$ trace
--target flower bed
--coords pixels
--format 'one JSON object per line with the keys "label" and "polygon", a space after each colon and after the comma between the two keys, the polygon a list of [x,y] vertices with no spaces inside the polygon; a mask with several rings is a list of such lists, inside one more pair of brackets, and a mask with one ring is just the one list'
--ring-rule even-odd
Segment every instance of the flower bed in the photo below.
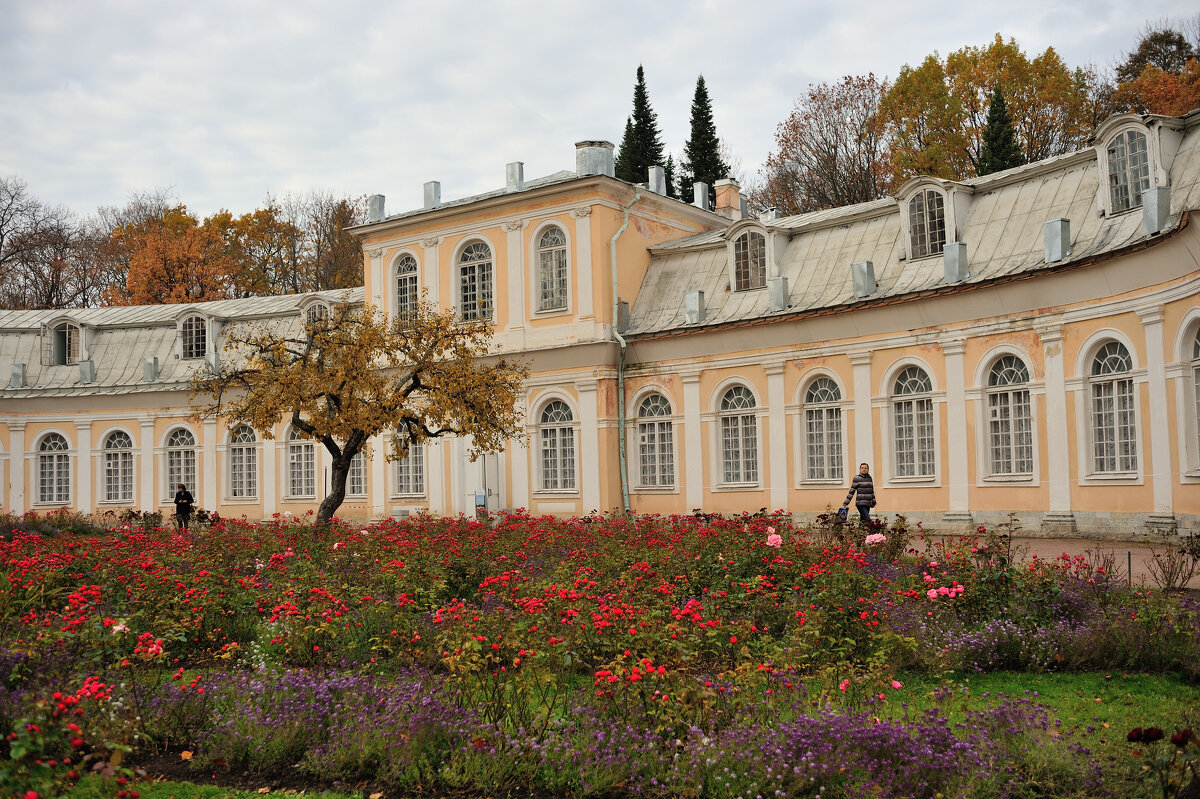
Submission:
{"label": "flower bed", "polygon": [[599,517],[559,520],[515,514],[484,520],[421,517],[361,527],[222,521],[195,538],[156,528],[118,527],[99,535],[14,532],[0,544],[0,729],[12,731],[0,783],[56,795],[87,759],[112,775],[114,791],[131,796],[127,756],[180,750],[199,768],[307,774],[319,782],[502,790],[523,787],[555,792],[670,795],[1015,796],[1034,767],[1052,770],[1064,791],[1103,793],[1104,780],[1081,744],[1057,730],[1044,709],[1022,698],[956,719],[943,708],[909,709],[904,674],[944,671],[1122,669],[1198,673],[1200,607],[1191,599],[1128,589],[1078,558],[1020,564],[987,532],[951,547],[913,546],[902,519],[887,528],[822,520],[814,530],[795,529],[780,516]]}

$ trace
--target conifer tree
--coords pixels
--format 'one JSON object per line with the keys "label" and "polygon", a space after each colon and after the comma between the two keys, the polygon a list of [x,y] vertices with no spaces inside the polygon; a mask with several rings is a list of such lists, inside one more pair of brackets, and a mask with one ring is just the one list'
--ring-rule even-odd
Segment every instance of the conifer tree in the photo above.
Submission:
{"label": "conifer tree", "polygon": [[684,147],[684,157],[680,165],[681,175],[681,198],[689,203],[694,201],[694,182],[703,182],[708,185],[710,196],[709,208],[715,205],[715,182],[728,176],[729,166],[723,162],[720,153],[720,144],[713,119],[711,103],[703,75],[697,79],[691,111],[691,126],[690,137]]}
{"label": "conifer tree", "polygon": [[664,169],[665,178],[666,182],[667,196],[676,199],[680,199],[680,195],[677,184],[677,168],[672,154],[668,156]]}
{"label": "conifer tree", "polygon": [[643,67],[639,64],[634,92],[632,116],[627,119],[625,131],[614,165],[616,178],[633,183],[641,183],[648,181],[648,168],[653,165],[664,166],[663,146],[658,128],[655,114],[650,105],[644,77]]}
{"label": "conifer tree", "polygon": [[1020,146],[1017,140],[1014,126],[1001,90],[997,87],[993,90],[985,125],[982,134],[982,144],[976,170],[980,176],[1022,165],[1024,161]]}

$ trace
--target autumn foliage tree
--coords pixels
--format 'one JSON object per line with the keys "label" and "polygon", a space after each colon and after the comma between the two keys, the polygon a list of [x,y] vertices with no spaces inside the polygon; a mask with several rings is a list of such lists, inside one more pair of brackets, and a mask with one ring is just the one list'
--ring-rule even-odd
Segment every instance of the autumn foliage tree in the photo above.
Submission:
{"label": "autumn foliage tree", "polygon": [[1114,95],[1114,102],[1120,111],[1180,116],[1200,107],[1200,60],[1193,58],[1188,61],[1180,72],[1166,71],[1154,65],[1148,65],[1138,77],[1131,81],[1118,86]]}
{"label": "autumn foliage tree", "polygon": [[769,155],[762,170],[762,183],[750,191],[750,201],[757,208],[774,207],[784,214],[795,214],[873,200],[888,194],[892,185],[887,158],[889,136],[876,122],[884,87],[872,74],[865,76],[846,76],[837,82],[816,84],[797,101],[790,116],[778,126],[775,136],[776,150]]}
{"label": "autumn foliage tree", "polygon": [[332,458],[331,489],[318,508],[318,521],[330,521],[344,500],[351,461],[372,438],[392,432],[394,444],[387,453],[388,460],[403,457],[414,444],[449,435],[468,437],[472,455],[498,450],[522,429],[518,404],[526,367],[503,358],[488,357],[492,333],[489,321],[460,319],[456,314],[422,302],[414,313],[392,322],[374,308],[338,306],[328,315],[303,324],[297,319],[290,329],[254,325],[231,329],[218,372],[199,372],[193,382],[193,403],[202,417],[222,417],[231,427],[244,422],[271,439],[274,427],[285,419],[304,436],[321,443]]}

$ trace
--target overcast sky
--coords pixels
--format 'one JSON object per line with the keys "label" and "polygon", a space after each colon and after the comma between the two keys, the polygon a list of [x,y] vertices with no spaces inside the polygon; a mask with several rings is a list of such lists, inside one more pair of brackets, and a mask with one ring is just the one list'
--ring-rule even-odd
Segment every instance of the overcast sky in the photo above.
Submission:
{"label": "overcast sky", "polygon": [[262,205],[265,197],[318,188],[340,194],[386,194],[389,214],[420,206],[424,181],[441,180],[444,200],[502,187],[506,162],[524,160],[527,179],[574,167],[574,141],[597,138],[618,143],[631,103],[636,67],[644,64],[650,97],[669,153],[683,150],[696,76],[704,73],[719,134],[741,160],[744,176],[752,179],[772,148],[774,130],[809,84],[870,71],[888,78],[931,53],[987,44],[996,32],[1015,39],[1030,56],[1052,45],[1069,65],[1110,65],[1133,46],[1144,22],[1195,15],[1194,0],[1010,0],[978,3],[889,0],[861,2],[574,2],[570,0],[527,2],[397,2],[115,1],[0,0],[0,175],[18,174],[38,198],[88,215],[101,205],[121,205],[133,192],[167,188],[202,217],[224,207],[239,215]]}

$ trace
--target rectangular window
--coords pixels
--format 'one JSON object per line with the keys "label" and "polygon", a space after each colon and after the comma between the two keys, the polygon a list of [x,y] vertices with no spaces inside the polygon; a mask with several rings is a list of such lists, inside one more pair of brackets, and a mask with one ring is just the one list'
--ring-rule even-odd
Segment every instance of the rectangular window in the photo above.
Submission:
{"label": "rectangular window", "polygon": [[68,503],[70,499],[70,478],[69,457],[65,454],[49,454],[39,456],[39,502],[46,503]]}
{"label": "rectangular window", "polygon": [[841,479],[843,475],[841,408],[831,407],[809,408],[805,410],[807,471],[807,477],[814,480],[829,479]]}
{"label": "rectangular window", "polygon": [[133,497],[133,457],[132,452],[125,450],[105,451],[105,501],[131,501]]}
{"label": "rectangular window", "polygon": [[559,310],[567,308],[567,261],[565,248],[555,248],[540,251],[539,256],[539,311]]}
{"label": "rectangular window", "polygon": [[1128,379],[1092,383],[1093,468],[1096,473],[1134,472],[1137,468],[1136,428],[1133,381]]}
{"label": "rectangular window", "polygon": [[315,496],[315,447],[310,443],[293,443],[288,446],[289,468],[289,495],[295,497],[310,497]]}
{"label": "rectangular window", "polygon": [[347,481],[347,494],[351,496],[366,496],[367,492],[366,483],[366,467],[365,454],[362,450],[355,454],[351,460]]}
{"label": "rectangular window", "polygon": [[753,415],[721,417],[724,482],[728,484],[754,483],[758,480],[757,465],[756,420]]}
{"label": "rectangular window", "polygon": [[1033,448],[1030,394],[1028,390],[1018,390],[989,393],[989,427],[992,473],[1000,475],[1032,474],[1033,468]]}
{"label": "rectangular window", "polygon": [[575,479],[574,430],[570,427],[543,427],[540,432],[542,447],[542,486],[544,490],[575,490]]}
{"label": "rectangular window", "polygon": [[394,462],[393,471],[395,477],[394,494],[401,496],[408,496],[423,495],[425,491],[425,479],[424,446],[419,444],[411,445],[407,456]]}
{"label": "rectangular window", "polygon": [[196,455],[194,449],[180,448],[172,448],[167,450],[167,485],[171,494],[181,483],[193,490],[197,486],[196,477]]}
{"label": "rectangular window", "polygon": [[460,284],[462,317],[467,320],[482,319],[490,319],[492,315],[492,295],[491,266],[487,264],[469,264],[461,267]]}
{"label": "rectangular window", "polygon": [[253,446],[236,446],[230,448],[230,464],[231,496],[235,498],[252,498],[257,496],[257,449]]}
{"label": "rectangular window", "polygon": [[896,463],[895,472],[897,477],[916,477],[933,476],[935,472],[932,399],[927,398],[894,401],[893,414],[895,429],[895,453]]}
{"label": "rectangular window", "polygon": [[638,426],[639,450],[641,465],[641,485],[649,487],[665,487],[674,485],[673,441],[673,429],[670,421],[661,421],[640,422]]}

